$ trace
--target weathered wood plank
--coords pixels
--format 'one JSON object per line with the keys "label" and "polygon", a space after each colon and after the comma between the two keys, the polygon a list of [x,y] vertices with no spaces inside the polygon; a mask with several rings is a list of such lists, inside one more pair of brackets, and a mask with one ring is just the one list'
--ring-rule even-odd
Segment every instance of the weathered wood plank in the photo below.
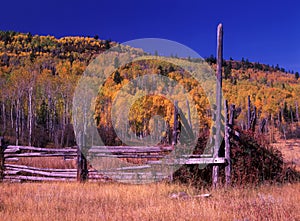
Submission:
{"label": "weathered wood plank", "polygon": [[136,146],[93,146],[87,151],[90,153],[121,153],[119,154],[126,153],[144,153],[159,152],[163,152],[172,151],[173,149],[173,147],[172,146],[160,147],[156,147],[152,146],[148,147]]}
{"label": "weathered wood plank", "polygon": [[148,161],[147,164],[152,165],[160,164],[171,165],[176,165],[193,164],[222,164],[226,163],[226,162],[225,158],[221,157],[217,157],[219,158],[187,158],[171,159],[167,159],[163,161],[160,160],[156,161]]}
{"label": "weathered wood plank", "polygon": [[67,153],[62,152],[58,153],[45,153],[41,152],[43,153],[18,153],[4,154],[4,158],[8,158],[23,157],[62,157],[67,156],[74,157],[78,155],[75,153],[71,153],[67,152]]}
{"label": "weathered wood plank", "polygon": [[65,178],[49,177],[45,177],[29,176],[23,176],[25,175],[16,176],[8,175],[4,177],[6,178],[4,179],[8,180],[12,179],[12,180],[29,181],[76,181],[76,179],[72,178]]}
{"label": "weathered wood plank", "polygon": [[144,155],[140,154],[128,155],[122,154],[124,155],[119,155],[115,154],[117,155],[107,154],[95,154],[92,156],[97,157],[101,157],[118,158],[148,158],[146,159],[151,158],[149,159],[154,158],[163,158],[167,156],[165,155]]}
{"label": "weathered wood plank", "polygon": [[56,172],[75,172],[78,170],[76,169],[64,169],[44,168],[40,168],[28,166],[22,165],[8,164],[4,164],[4,167],[7,168],[24,169],[29,169],[39,171]]}
{"label": "weathered wood plank", "polygon": [[23,173],[28,173],[34,175],[40,175],[48,177],[57,177],[72,178],[76,178],[76,172],[48,172],[40,171],[29,169],[22,169],[10,168],[6,168],[6,172],[10,171],[10,172],[18,174]]}
{"label": "weathered wood plank", "polygon": [[8,148],[10,149],[6,149],[5,148],[4,153],[15,153],[20,151],[20,149],[18,148]]}
{"label": "weathered wood plank", "polygon": [[5,162],[17,162],[20,160],[17,158],[7,158],[6,157]]}
{"label": "weathered wood plank", "polygon": [[13,146],[11,145],[6,147],[6,150],[11,149],[28,150],[42,152],[72,152],[76,153],[77,151],[78,150],[74,147],[75,148],[42,148],[38,147],[24,146]]}

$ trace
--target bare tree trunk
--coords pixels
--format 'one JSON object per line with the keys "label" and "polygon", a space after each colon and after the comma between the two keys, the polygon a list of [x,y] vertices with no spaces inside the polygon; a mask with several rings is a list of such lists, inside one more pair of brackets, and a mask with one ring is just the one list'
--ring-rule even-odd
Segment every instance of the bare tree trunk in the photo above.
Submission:
{"label": "bare tree trunk", "polygon": [[293,114],[292,106],[290,106],[290,110],[291,120],[292,125],[294,123],[294,119]]}
{"label": "bare tree trunk", "polygon": [[24,108],[21,108],[24,106],[23,103],[24,102],[21,98],[20,111],[21,114],[19,115],[21,116],[20,123],[20,128],[21,140],[24,140],[24,135],[26,122],[25,117]]}
{"label": "bare tree trunk", "polygon": [[28,96],[29,102],[28,112],[29,124],[29,134],[28,143],[30,147],[32,143],[31,144],[32,140],[32,120],[33,116],[32,111],[32,99],[33,89],[34,88],[30,87],[29,92],[29,98]]}
{"label": "bare tree trunk", "polygon": [[251,128],[254,133],[255,131],[255,130],[257,115],[256,106],[254,106],[253,111],[251,118]]}
{"label": "bare tree trunk", "polygon": [[10,110],[10,114],[11,126],[12,130],[14,128],[14,124],[13,111],[13,102],[11,102]]}
{"label": "bare tree trunk", "polygon": [[299,114],[298,103],[296,100],[295,104],[296,110],[296,119],[299,124]]}
{"label": "bare tree trunk", "polygon": [[188,113],[188,117],[189,125],[191,129],[193,128],[192,125],[191,116],[189,102],[187,99],[186,101]]}
{"label": "bare tree trunk", "polygon": [[20,102],[19,98],[17,98],[16,105],[16,118],[15,123],[16,123],[15,127],[16,141],[16,146],[20,145],[19,144],[19,131],[20,115]]}
{"label": "bare tree trunk", "polygon": [[278,111],[278,128],[280,129],[282,122],[282,120],[281,111]]}
{"label": "bare tree trunk", "polygon": [[[217,73],[216,104],[216,126],[215,143],[213,157],[216,158],[219,156],[219,149],[221,145],[221,139],[220,141],[221,133],[221,109],[222,103],[221,99],[222,83],[222,70],[223,50],[223,29],[222,24],[218,24],[217,37]],[[213,172],[212,176],[213,184],[213,188],[217,188],[218,182],[219,170],[219,166],[213,166]]]}
{"label": "bare tree trunk", "polygon": [[248,95],[248,103],[247,118],[247,129],[250,130],[251,126],[251,104],[250,95]]}
{"label": "bare tree trunk", "polygon": [[235,106],[236,105],[232,104],[230,106],[230,112],[229,121],[229,125],[233,128],[234,123],[235,111]]}
{"label": "bare tree trunk", "polygon": [[2,106],[2,110],[3,124],[3,132],[7,131],[6,130],[6,113],[5,104],[3,101]]}

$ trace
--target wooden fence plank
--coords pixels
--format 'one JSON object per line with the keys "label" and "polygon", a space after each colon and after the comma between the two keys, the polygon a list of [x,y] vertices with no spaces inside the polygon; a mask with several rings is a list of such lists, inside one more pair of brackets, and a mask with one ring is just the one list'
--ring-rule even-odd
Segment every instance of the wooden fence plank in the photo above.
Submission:
{"label": "wooden fence plank", "polygon": [[64,169],[48,168],[40,168],[28,166],[22,165],[8,164],[4,164],[4,167],[7,168],[25,169],[29,169],[39,171],[56,172],[75,172],[78,170],[76,169]]}
{"label": "wooden fence plank", "polygon": [[21,157],[68,157],[66,156],[74,157],[78,155],[74,153],[68,153],[70,152],[66,153],[61,152],[59,153],[45,153],[41,152],[43,153],[16,153],[8,154],[4,154],[4,158],[8,158]]}
{"label": "wooden fence plank", "polygon": [[6,171],[16,172],[16,174],[27,173],[31,174],[32,175],[41,175],[47,177],[55,177],[72,178],[76,179],[76,172],[48,172],[40,171],[29,169],[23,169],[9,168],[11,169],[6,168],[5,172]]}
{"label": "wooden fence plank", "polygon": [[77,151],[76,147],[72,148],[42,148],[38,147],[24,146],[17,146],[9,145],[11,146],[7,146],[6,149],[11,149],[28,150],[40,152],[69,152],[76,153]]}
{"label": "wooden fence plank", "polygon": [[12,179],[12,180],[29,181],[76,181],[76,179],[74,178],[65,178],[49,177],[44,177],[30,176],[26,176],[22,175],[18,176],[7,175],[9,176],[5,176],[6,181],[7,180]]}

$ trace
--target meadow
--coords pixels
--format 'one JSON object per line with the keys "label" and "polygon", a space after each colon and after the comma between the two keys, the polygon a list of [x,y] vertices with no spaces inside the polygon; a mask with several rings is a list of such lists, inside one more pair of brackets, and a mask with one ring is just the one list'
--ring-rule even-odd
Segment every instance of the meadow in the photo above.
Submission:
{"label": "meadow", "polygon": [[[193,187],[180,184],[157,183],[144,185],[129,185],[114,183],[70,183],[0,183],[0,214],[1,220],[110,220],[244,220],[270,220],[274,221],[278,220],[300,220],[300,184],[288,184],[280,186],[270,186],[266,185],[261,187],[235,188],[213,190],[197,189]],[[185,191],[191,198],[170,198],[171,194]],[[211,193],[210,197],[204,198],[197,198],[191,197],[203,193]]]}

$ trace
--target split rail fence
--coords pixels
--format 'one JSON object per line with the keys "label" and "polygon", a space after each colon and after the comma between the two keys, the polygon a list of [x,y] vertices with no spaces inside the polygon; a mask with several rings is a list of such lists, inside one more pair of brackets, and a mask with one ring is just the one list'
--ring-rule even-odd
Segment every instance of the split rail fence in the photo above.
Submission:
{"label": "split rail fence", "polygon": [[[1,181],[8,181],[16,182],[29,181],[82,181],[89,180],[93,181],[98,180],[117,180],[128,181],[136,179],[138,176],[141,180],[145,180],[154,174],[150,172],[139,172],[143,169],[148,169],[153,165],[161,165],[164,163],[180,165],[191,164],[222,164],[226,162],[225,157],[212,158],[208,155],[187,155],[182,158],[171,159],[163,163],[161,159],[165,158],[167,154],[171,153],[173,150],[173,146],[159,147],[115,146],[94,146],[89,149],[90,153],[97,157],[101,157],[131,159],[143,159],[147,161],[141,165],[117,168],[112,171],[104,171],[88,168],[87,160],[78,147],[73,147],[60,149],[32,147],[28,146],[5,146],[2,142],[1,149]],[[76,159],[77,164],[77,168],[72,169],[42,168],[22,165],[17,162],[22,158],[37,158],[52,158],[54,159],[60,157],[63,159],[67,158]],[[171,174],[167,175],[159,172],[153,175],[158,179],[156,180],[166,179],[170,179]]]}

